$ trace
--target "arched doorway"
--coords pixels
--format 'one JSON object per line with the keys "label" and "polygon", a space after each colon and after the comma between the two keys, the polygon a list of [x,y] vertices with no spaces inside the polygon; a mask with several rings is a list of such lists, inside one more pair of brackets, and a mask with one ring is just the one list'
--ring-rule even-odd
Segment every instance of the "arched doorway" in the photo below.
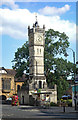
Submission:
{"label": "arched doorway", "polygon": [[2,95],[2,100],[6,100],[6,96],[4,95]]}
{"label": "arched doorway", "polygon": [[42,88],[42,81],[39,81],[39,88]]}
{"label": "arched doorway", "polygon": [[24,104],[24,96],[22,96],[22,104]]}
{"label": "arched doorway", "polygon": [[20,85],[17,85],[17,91],[20,90]]}

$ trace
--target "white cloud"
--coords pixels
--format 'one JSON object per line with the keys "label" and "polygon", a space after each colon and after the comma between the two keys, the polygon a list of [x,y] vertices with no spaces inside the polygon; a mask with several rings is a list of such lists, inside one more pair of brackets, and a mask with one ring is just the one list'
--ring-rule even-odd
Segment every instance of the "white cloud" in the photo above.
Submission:
{"label": "white cloud", "polygon": [[76,40],[76,24],[71,22],[67,20],[60,20],[62,19],[58,16],[48,16],[50,17],[46,16],[41,16],[41,14],[39,17],[39,21],[42,27],[42,24],[45,24],[46,28],[46,29],[50,29],[51,28],[57,31],[64,32],[65,32],[68,37],[69,35],[69,41],[75,42]]}
{"label": "white cloud", "polygon": [[68,11],[70,10],[70,6],[69,5],[65,5],[65,6],[60,8],[52,7],[47,6],[41,9],[39,9],[39,13],[45,15],[59,15],[63,14]]}
{"label": "white cloud", "polygon": [[[21,39],[26,39],[28,35],[26,34],[28,34],[27,31],[28,26],[29,24],[32,28],[32,26],[35,21],[35,14],[30,12],[29,10],[25,9],[17,9],[13,10],[7,9],[0,9],[0,24],[2,19],[2,25],[0,25],[0,34],[2,29],[2,33],[10,36],[14,38]],[[38,14],[38,20],[40,27],[42,27],[44,23],[46,27],[46,31],[47,30],[51,28],[58,31],[63,32],[64,32],[68,35],[70,39],[69,40],[74,42],[76,35],[76,27],[75,23],[73,23],[67,20],[60,20],[62,19],[58,16],[44,16],[40,14]]]}
{"label": "white cloud", "polygon": [[15,2],[17,0],[1,0],[0,5],[5,5],[13,9],[17,9],[18,7],[17,3],[16,5]]}
{"label": "white cloud", "polygon": [[[5,34],[9,35],[14,38],[20,39],[24,39],[25,38],[26,40],[27,30],[28,25],[31,25],[32,21],[31,23],[31,17],[33,22],[36,21],[33,19],[36,19],[32,16],[35,16],[26,9],[18,9],[14,10],[6,9],[0,9],[0,16],[1,20],[0,18],[0,24],[2,21],[2,25],[0,25],[0,31],[2,28],[2,33]],[[0,32],[1,34],[1,30]]]}
{"label": "white cloud", "polygon": [[78,26],[76,26],[76,61],[78,61]]}

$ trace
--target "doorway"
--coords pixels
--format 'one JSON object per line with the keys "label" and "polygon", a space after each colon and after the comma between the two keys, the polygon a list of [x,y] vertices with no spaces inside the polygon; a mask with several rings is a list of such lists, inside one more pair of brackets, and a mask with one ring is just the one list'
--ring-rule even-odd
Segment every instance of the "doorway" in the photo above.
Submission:
{"label": "doorway", "polygon": [[39,81],[39,88],[42,88],[42,81]]}
{"label": "doorway", "polygon": [[22,96],[22,104],[24,104],[24,96]]}

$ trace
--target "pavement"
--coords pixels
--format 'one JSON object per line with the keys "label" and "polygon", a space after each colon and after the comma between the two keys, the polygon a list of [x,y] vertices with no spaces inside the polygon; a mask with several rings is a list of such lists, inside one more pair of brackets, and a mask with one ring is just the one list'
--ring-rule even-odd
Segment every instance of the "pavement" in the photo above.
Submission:
{"label": "pavement", "polygon": [[6,120],[10,119],[8,120],[12,119],[10,120],[15,119],[13,120],[18,119],[23,119],[21,120],[25,119],[30,120],[28,119],[32,118],[32,120],[38,119],[37,120],[40,118],[40,120],[42,119],[46,120],[47,118],[47,120],[51,119],[54,120],[52,119],[57,120],[62,120],[60,119],[65,120],[63,119],[72,120],[78,120],[78,111],[75,111],[73,107],[67,107],[65,108],[65,112],[63,111],[63,107],[55,107],[45,108],[34,106],[28,106],[24,105],[16,106],[6,105],[2,105],[2,120]]}

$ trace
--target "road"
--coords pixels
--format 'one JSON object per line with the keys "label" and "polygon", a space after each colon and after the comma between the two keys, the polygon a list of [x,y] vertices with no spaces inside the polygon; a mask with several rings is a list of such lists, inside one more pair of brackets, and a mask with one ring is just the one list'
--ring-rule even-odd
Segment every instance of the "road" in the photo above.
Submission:
{"label": "road", "polygon": [[32,106],[33,107],[29,106],[16,106],[6,105],[2,105],[2,116],[3,120],[5,118],[48,118],[48,119],[49,120],[49,118],[53,118],[57,118],[61,120],[63,118],[65,118],[66,120],[66,118],[74,120],[75,119],[77,119],[78,120],[78,111],[74,111],[74,108],[70,107],[66,108],[66,112],[64,114],[63,109],[62,107],[53,107],[49,109],[42,109]]}

